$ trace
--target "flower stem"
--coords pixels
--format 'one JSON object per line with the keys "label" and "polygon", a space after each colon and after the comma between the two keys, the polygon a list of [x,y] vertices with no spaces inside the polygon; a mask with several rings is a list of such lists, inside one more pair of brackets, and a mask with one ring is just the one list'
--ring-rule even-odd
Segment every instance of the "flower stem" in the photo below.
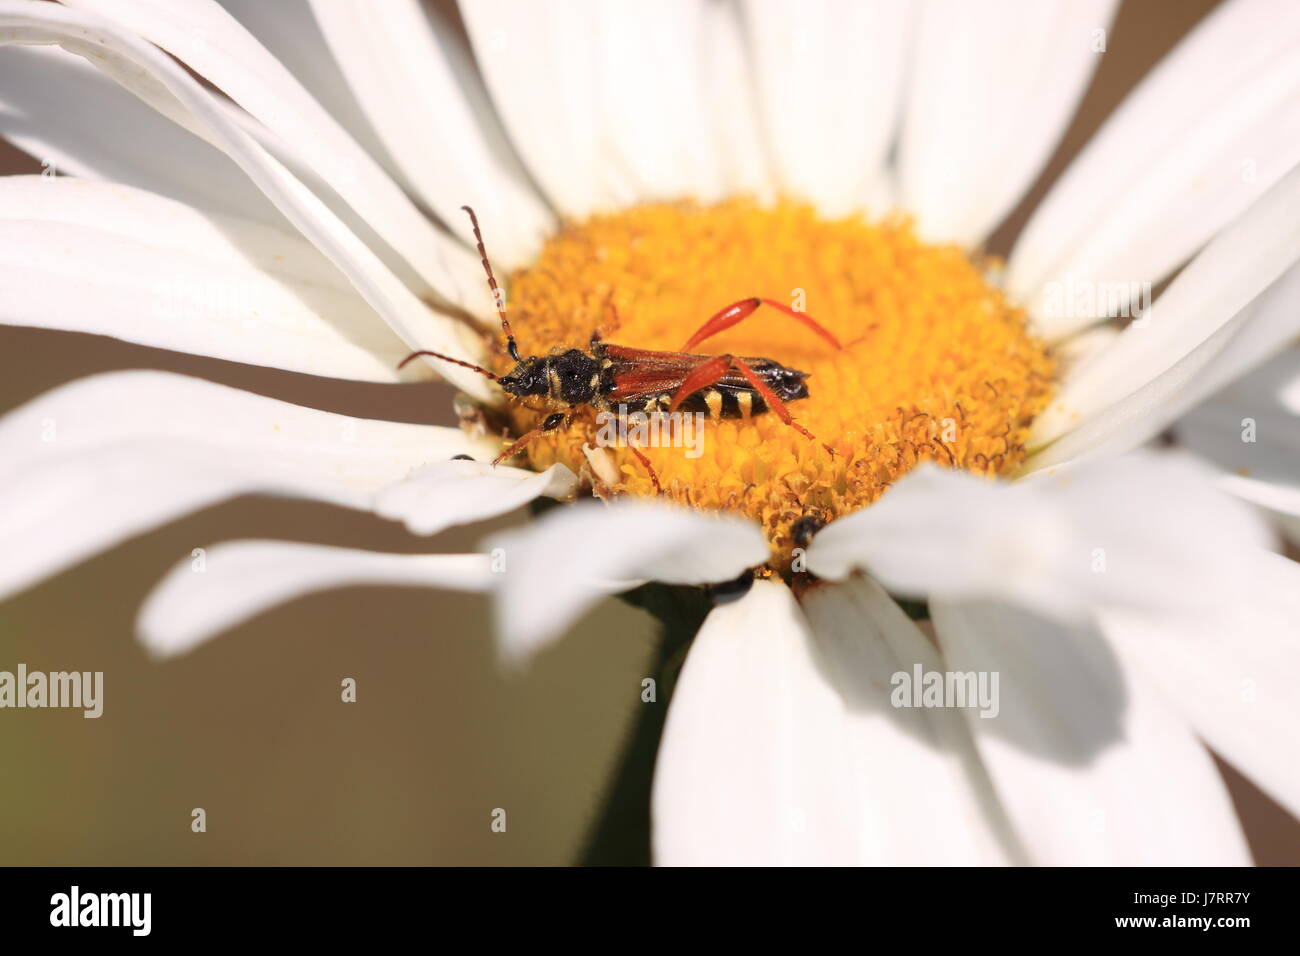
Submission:
{"label": "flower stem", "polygon": [[625,600],[652,613],[660,622],[660,635],[653,662],[655,700],[642,702],[614,772],[601,809],[589,833],[581,858],[582,865],[649,865],[651,861],[650,824],[650,802],[653,771],[670,699],[687,649],[711,607],[710,599],[698,588],[647,584],[623,596]]}

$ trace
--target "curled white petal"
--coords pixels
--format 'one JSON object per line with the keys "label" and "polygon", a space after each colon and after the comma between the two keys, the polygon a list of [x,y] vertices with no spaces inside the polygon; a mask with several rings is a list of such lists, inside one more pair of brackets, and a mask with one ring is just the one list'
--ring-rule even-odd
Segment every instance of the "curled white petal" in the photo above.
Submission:
{"label": "curled white petal", "polygon": [[270,134],[263,139],[280,155],[301,165],[326,183],[439,294],[457,305],[486,314],[491,306],[479,275],[475,255],[434,228],[397,185],[251,33],[214,0],[188,0],[182,4],[164,0],[64,0],[68,6],[84,9],[161,47],[231,97]]}
{"label": "curled white petal", "polygon": [[621,500],[609,505],[590,501],[551,512],[533,526],[489,539],[485,545],[505,563],[495,593],[501,654],[509,661],[523,661],[556,637],[563,629],[603,596],[626,589],[647,579],[673,584],[699,584],[728,581],[768,558],[768,547],[759,528],[751,522],[731,516],[697,512],[657,503]]}
{"label": "curled white petal", "polygon": [[54,173],[133,186],[189,204],[287,228],[279,212],[226,155],[142,102],[83,58],[56,47],[11,47],[0,52],[0,135],[41,162],[52,179]]}
{"label": "curled white petal", "polygon": [[540,473],[478,461],[448,460],[421,466],[405,479],[383,489],[375,496],[374,509],[381,517],[403,521],[412,533],[431,536],[451,526],[466,524],[503,514],[543,496],[558,499],[573,497],[577,484],[576,476],[565,465],[557,464]]}
{"label": "curled white petal", "polygon": [[1011,600],[1053,617],[1078,620],[1097,604],[1193,609],[1232,599],[1240,570],[1232,556],[1240,550],[1264,547],[1272,540],[1264,524],[1248,507],[1217,490],[1209,470],[1179,456],[1147,454],[1116,459],[1011,486],[926,465],[903,477],[876,505],[832,523],[818,534],[808,551],[808,568],[823,578],[841,579],[856,569],[866,569],[895,593],[955,599],[992,598]]}
{"label": "curled white petal", "polygon": [[[1300,166],[1296,167],[1210,244],[1184,269],[1146,315],[1126,328],[1113,344],[1069,376],[1046,409],[1035,420],[1030,440],[1032,448],[1040,448],[1068,432],[1083,427],[1093,417],[1147,385],[1211,339],[1300,259]],[[1210,358],[1219,349],[1208,349]],[[1228,341],[1221,336],[1220,348]]]}
{"label": "curled white petal", "polygon": [[404,374],[396,368],[410,350],[316,249],[299,237],[273,227],[200,210],[131,187],[59,177],[25,176],[0,178],[0,322],[107,335],[140,344],[319,375],[384,382],[431,373],[427,365],[409,366]]}
{"label": "curled white petal", "polygon": [[[1022,469],[1027,473],[1062,463],[1124,452],[1152,439],[1220,387],[1244,375],[1294,337],[1300,326],[1300,317],[1295,304],[1300,298],[1300,266],[1293,266],[1277,282],[1173,364],[1132,393],[1072,425],[1071,429],[1028,458]],[[1097,352],[1091,361],[1104,365],[1108,351]],[[1161,363],[1158,350],[1148,356],[1154,363]]]}
{"label": "curled white petal", "polygon": [[401,479],[422,463],[459,454],[491,455],[492,443],[472,441],[457,429],[362,420],[302,407],[191,378],[160,372],[135,371],[103,374],[62,386],[30,402],[0,419],[0,594],[11,594],[82,559],[189,512],[243,493],[266,493],[299,496],[367,509],[376,490]]}
{"label": "curled white petal", "polygon": [[484,591],[491,576],[488,556],[476,554],[427,555],[382,553],[285,541],[238,541],[217,545],[205,551],[201,565],[188,558],[173,568],[147,597],[137,617],[137,632],[144,646],[156,656],[167,657],[185,653],[217,634],[271,608],[303,595],[347,586],[366,585],[429,587],[467,591]]}
{"label": "curled white petal", "polygon": [[[431,348],[463,358],[471,358],[481,350],[481,341],[461,324],[426,307],[322,201],[265,150],[232,118],[230,108],[157,48],[112,23],[51,3],[18,3],[13,0],[0,0],[0,43],[55,44],[82,55],[149,104],[226,152],[294,225],[351,281],[360,294],[412,348]],[[491,401],[498,397],[485,380],[469,371],[443,364],[442,373],[466,391]],[[444,296],[456,301],[455,283],[447,282],[440,287]]]}

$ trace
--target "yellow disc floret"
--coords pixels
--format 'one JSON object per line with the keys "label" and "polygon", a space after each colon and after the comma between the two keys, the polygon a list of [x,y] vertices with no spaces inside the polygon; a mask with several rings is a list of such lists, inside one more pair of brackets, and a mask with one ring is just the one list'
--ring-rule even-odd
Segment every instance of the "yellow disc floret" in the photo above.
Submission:
{"label": "yellow disc floret", "polygon": [[[1047,347],[1028,332],[1024,313],[1009,302],[960,247],[922,243],[904,219],[871,224],[859,217],[824,221],[808,206],[785,202],[771,208],[739,199],[710,207],[687,203],[647,205],[569,225],[547,243],[535,265],[511,277],[509,307],[521,349],[527,354],[542,354],[558,346],[585,349],[594,329],[610,342],[643,349],[676,350],[718,309],[746,296],[769,297],[809,314],[846,346],[838,352],[798,322],[766,306],[694,351],[764,357],[808,373],[809,397],[789,403],[789,412],[818,439],[812,442],[772,413],[706,422],[698,448],[643,447],[667,498],[699,508],[737,511],[760,521],[773,547],[773,567],[788,564],[792,523],[807,514],[826,521],[872,504],[895,481],[923,460],[994,477],[1020,465],[1029,426],[1050,397],[1054,368]],[[536,468],[560,461],[579,472],[598,431],[592,410],[584,409],[568,428],[541,436],[526,452]],[[609,447],[619,477],[612,494],[655,495],[651,475],[629,449]],[[514,404],[507,413],[517,435],[536,425],[542,414]],[[498,372],[513,365],[503,353],[493,363]]]}

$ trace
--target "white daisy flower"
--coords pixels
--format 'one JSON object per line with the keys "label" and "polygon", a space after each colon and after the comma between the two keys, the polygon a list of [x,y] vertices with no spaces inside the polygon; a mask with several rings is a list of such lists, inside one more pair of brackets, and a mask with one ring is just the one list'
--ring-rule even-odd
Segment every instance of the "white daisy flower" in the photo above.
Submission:
{"label": "white daisy flower", "polygon": [[[0,420],[0,595],[12,594],[92,554],[206,504],[248,491],[311,498],[373,511],[425,536],[547,498],[576,501],[467,555],[389,555],[267,540],[214,546],[199,576],[184,561],[143,604],[140,636],[155,653],[176,654],[290,596],[359,581],[494,590],[503,656],[518,662],[539,651],[599,598],[649,582],[691,586],[739,581],[660,677],[673,691],[653,778],[653,855],[659,863],[1248,863],[1251,857],[1207,745],[1300,815],[1300,770],[1289,747],[1300,713],[1292,675],[1300,664],[1300,567],[1280,555],[1261,511],[1298,517],[1296,353],[1283,351],[1300,329],[1300,8],[1283,0],[1229,0],[1204,19],[1135,89],[1038,205],[1003,268],[979,250],[1043,170],[1104,52],[1114,2],[546,3],[482,0],[427,11],[415,0],[256,3],[252,0],[0,0],[0,133],[63,175],[0,179],[0,321],[73,331],[316,375],[386,383],[440,374],[464,392],[461,430],[355,419],[158,371],[106,373],[54,389]],[[396,370],[411,350],[431,350],[502,376],[511,368],[462,204],[476,208],[525,354],[585,345],[595,329],[633,348],[676,349],[726,302],[761,297],[817,320],[839,349],[769,305],[706,349],[774,358],[813,377],[789,411],[814,441],[758,405],[708,424],[703,449],[593,447],[590,409],[526,446],[516,468],[486,463],[544,414],[504,400],[490,376],[438,359]],[[999,680],[987,709],[913,706],[897,691],[912,676],[961,672]],[[1143,449],[1171,427],[1200,457]],[[916,622],[899,601],[924,601],[929,622]]]}

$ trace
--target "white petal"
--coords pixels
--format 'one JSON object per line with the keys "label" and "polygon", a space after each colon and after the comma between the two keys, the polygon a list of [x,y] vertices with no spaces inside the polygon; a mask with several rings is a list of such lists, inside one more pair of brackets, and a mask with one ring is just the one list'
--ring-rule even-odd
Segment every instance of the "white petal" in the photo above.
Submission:
{"label": "white petal", "polygon": [[444,11],[423,9],[417,0],[389,0],[378,4],[354,0],[313,0],[312,9],[330,47],[390,153],[417,194],[446,223],[468,242],[474,239],[462,206],[471,204],[480,218],[494,263],[502,270],[524,265],[534,257],[544,237],[554,229],[554,219],[533,190],[494,117],[484,89],[467,51],[461,48]]}
{"label": "white petal", "polygon": [[477,0],[458,4],[478,63],[498,111],[518,151],[554,206],[567,217],[580,218],[598,209],[625,204],[636,199],[630,182],[605,161],[600,126],[600,79],[596,58],[596,24],[599,4],[593,0],[574,0],[561,4],[536,3],[531,0]]}
{"label": "white petal", "polygon": [[[1082,432],[1030,462],[1035,467],[1069,459],[1089,449],[1126,420],[1168,401],[1199,375],[1238,336],[1244,336],[1227,368],[1238,373],[1279,347],[1300,329],[1300,313],[1292,308],[1296,276],[1280,288],[1282,313],[1260,304],[1268,313],[1257,323],[1242,313],[1300,259],[1300,170],[1298,166],[1209,245],[1175,278],[1148,315],[1128,326],[1112,345],[1070,374],[1049,406],[1035,420],[1030,439],[1032,449],[1040,449],[1071,431]],[[1212,380],[1208,390],[1194,397],[1202,397],[1227,381],[1221,376]],[[1184,398],[1171,406],[1175,414],[1195,403]]]}
{"label": "white petal", "polygon": [[1168,403],[1177,408],[1177,412],[1166,419],[1171,422],[1185,410],[1227,385],[1240,379],[1276,355],[1289,343],[1294,343],[1300,322],[1296,317],[1297,306],[1300,302],[1300,264],[1296,264],[1259,296],[1234,320],[1239,326],[1228,338],[1222,349],[1205,365],[1194,386],[1179,396],[1180,401]]}
{"label": "white petal", "polygon": [[1068,379],[1073,372],[1113,345],[1121,331],[1112,324],[1102,324],[1082,331],[1058,344],[1054,350],[1054,356],[1057,362],[1058,374],[1064,379]]}
{"label": "white petal", "polygon": [[773,179],[761,137],[757,105],[751,91],[755,80],[751,63],[747,58],[738,9],[735,5],[711,3],[704,6],[706,71],[703,94],[709,103],[710,123],[715,135],[727,193],[731,195],[751,195],[762,201],[770,201],[775,193]]}
{"label": "white petal", "polygon": [[1261,552],[1244,559],[1252,570],[1252,582],[1234,601],[1193,622],[1171,620],[1155,615],[1110,610],[1101,616],[1101,628],[1120,652],[1133,658],[1209,746],[1250,777],[1294,815],[1300,818],[1300,763],[1295,758],[1297,735],[1300,731],[1300,695],[1295,678],[1300,671],[1300,565],[1276,554]]}
{"label": "white petal", "polygon": [[336,122],[343,126],[364,150],[382,164],[400,182],[400,174],[347,82],[315,19],[309,0],[276,0],[270,4],[262,0],[219,0],[221,6],[245,27],[313,96]]}
{"label": "white petal", "polygon": [[936,601],[930,607],[946,666],[957,672],[985,671],[999,674],[1000,713],[993,720],[965,711],[979,751],[1031,862],[1041,865],[1249,865],[1250,857],[1228,794],[1207,751],[1138,674],[1123,664],[1093,629],[1064,627],[1006,605]]}
{"label": "white petal", "polygon": [[820,665],[844,702],[850,749],[842,757],[852,766],[861,825],[857,835],[862,862],[873,864],[938,865],[1007,863],[1013,858],[1005,847],[1005,821],[974,748],[965,720],[956,710],[898,707],[893,704],[901,673],[912,679],[918,666],[922,673],[942,671],[943,663],[929,640],[874,581],[857,576],[841,584],[825,584],[807,591],[802,601],[818,647]]}
{"label": "white petal", "polygon": [[[710,86],[714,66],[708,61],[718,28],[701,0],[664,0],[660,3],[613,5],[585,0],[542,5],[522,0],[478,0],[459,5],[479,64],[501,116],[526,164],[558,210],[572,219],[648,199],[691,197],[712,201],[725,193],[724,167],[718,147],[723,137],[714,132]],[[728,104],[739,112],[750,105],[744,101]]]}
{"label": "white petal", "polygon": [[844,0],[792,3],[781,0],[750,0],[744,8],[763,130],[782,189],[813,202],[827,215],[841,215],[860,208],[883,190],[885,157],[893,138],[900,105],[909,35],[910,6],[898,3]]}
{"label": "white petal", "polygon": [[[596,4],[596,18],[590,29],[596,40],[594,48],[601,133],[606,163],[624,172],[641,200],[667,200],[691,197],[711,202],[723,198],[724,186],[719,153],[706,98],[701,95],[708,74],[705,3],[700,0],[660,0],[651,4]],[[733,103],[734,108],[745,109],[748,103]]]}
{"label": "white petal", "polygon": [[141,344],[314,374],[383,382],[403,379],[396,367],[410,350],[312,245],[272,227],[199,210],[130,187],[61,177],[26,176],[0,178],[0,322],[108,335]]}
{"label": "white petal", "polygon": [[653,856],[658,865],[774,865],[851,864],[861,859],[855,835],[861,816],[854,800],[854,773],[842,702],[825,677],[816,658],[809,627],[788,589],[777,581],[756,581],[748,596],[713,610],[694,640],[673,693],[656,764],[652,797]]}
{"label": "white petal", "polygon": [[1042,331],[1055,338],[1095,320],[1088,311],[1052,309],[1049,294],[1064,283],[1157,283],[1242,212],[1300,159],[1300,5],[1272,0],[1236,0],[1214,9],[1146,78],[1110,118],[1040,204],[1017,243],[1008,266],[1008,289],[1030,307]]}
{"label": "white petal", "polygon": [[408,478],[382,489],[375,498],[374,511],[382,517],[403,521],[411,532],[422,535],[433,535],[449,527],[465,524],[502,514],[544,496],[556,499],[572,498],[577,486],[576,476],[565,465],[557,464],[540,473],[477,461],[449,460],[432,463],[415,470]]}
{"label": "white petal", "polygon": [[263,222],[287,225],[272,205],[233,162],[220,151],[158,113],[81,58],[56,47],[13,47],[0,51],[0,135],[44,163],[47,170],[86,178],[135,186],[187,203]]}
{"label": "white petal", "polygon": [[1112,0],[1003,0],[971,4],[953,0],[929,0],[921,5],[908,99],[899,150],[902,208],[915,215],[919,234],[930,239],[974,245],[995,228],[1033,182],[1063,134],[1102,54],[1095,49],[1098,33],[1107,30],[1116,3]]}
{"label": "white petal", "polygon": [[277,149],[321,178],[437,292],[456,305],[486,314],[490,303],[473,254],[435,229],[374,160],[346,133],[260,42],[214,0],[66,0],[67,5],[87,10],[158,45],[225,93],[267,128]]}
{"label": "white petal", "polygon": [[1178,441],[1223,469],[1221,486],[1246,500],[1266,508],[1300,517],[1300,350],[1293,348],[1276,357],[1271,363],[1238,381],[1179,420],[1175,429]]}
{"label": "white petal", "polygon": [[1248,507],[1215,489],[1211,472],[1180,456],[1143,454],[1102,462],[1012,486],[961,473],[924,465],[903,478],[874,506],[834,522],[818,534],[808,551],[809,568],[819,576],[840,580],[856,568],[868,570],[894,593],[955,599],[1005,598],[1053,617],[1080,619],[1097,603],[1182,608],[1187,614],[1232,598],[1241,572],[1232,559],[1235,550],[1265,546],[1271,540],[1262,522]]}
{"label": "white petal", "polygon": [[648,580],[680,585],[730,581],[746,569],[765,562],[769,552],[761,531],[752,522],[728,515],[696,512],[655,502],[620,500],[611,504],[585,502],[549,513],[529,528],[508,532],[486,542],[485,548],[497,550],[505,565],[496,593],[501,652],[507,660],[522,661],[546,645],[600,598]]}
{"label": "white petal", "polygon": [[296,234],[176,201],[151,192],[119,184],[67,177],[19,176],[0,177],[0,222],[21,221],[49,222],[92,227],[100,231],[154,246],[167,252],[182,251],[214,265],[282,275],[287,279],[344,292],[352,291],[350,283],[320,252]]}
{"label": "white petal", "polygon": [[218,634],[266,610],[303,595],[341,587],[364,585],[432,587],[468,591],[485,591],[491,576],[488,556],[473,554],[433,555],[381,553],[283,541],[239,541],[214,546],[203,554],[201,563],[192,558],[182,561],[165,576],[142,605],[137,620],[138,635],[149,651],[162,658],[182,654]]}
{"label": "white petal", "polygon": [[0,595],[12,594],[69,565],[188,512],[240,494],[260,492],[308,497],[357,508],[367,508],[375,491],[425,462],[461,454],[492,455],[491,443],[470,441],[457,429],[361,420],[292,405],[200,380],[160,372],[134,371],[99,375],[57,388],[0,419]]}
{"label": "white petal", "polygon": [[[157,109],[209,139],[234,159],[281,211],[347,277],[371,306],[414,348],[430,348],[468,359],[482,347],[477,337],[459,323],[429,310],[320,200],[244,132],[221,102],[157,48],[105,22],[50,3],[17,4],[7,0],[0,2],[0,43],[57,43],[90,59],[93,63]],[[443,365],[444,376],[468,392],[490,401],[498,398],[485,379],[461,368]],[[451,298],[454,290],[448,283],[445,290]]]}

